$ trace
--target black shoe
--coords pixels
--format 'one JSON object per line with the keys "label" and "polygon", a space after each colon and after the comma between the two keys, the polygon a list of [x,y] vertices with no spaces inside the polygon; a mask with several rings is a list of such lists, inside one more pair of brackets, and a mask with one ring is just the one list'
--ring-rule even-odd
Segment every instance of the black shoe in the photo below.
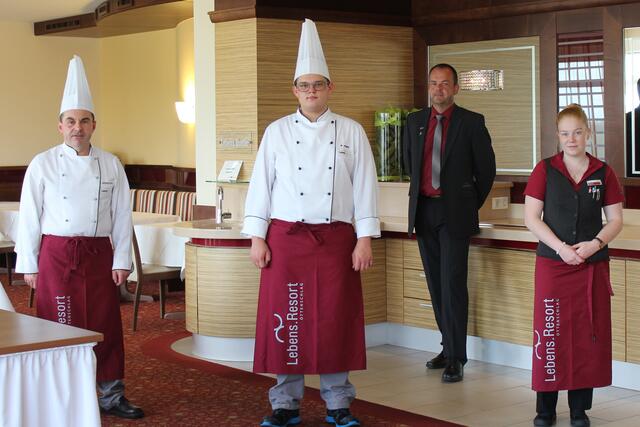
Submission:
{"label": "black shoe", "polygon": [[260,425],[262,427],[282,427],[291,426],[299,424],[301,420],[298,409],[293,410],[280,408],[274,410],[271,416],[266,416],[263,420]]}
{"label": "black shoe", "polygon": [[533,421],[533,425],[537,427],[549,427],[554,425],[556,421],[556,415],[542,415],[538,414],[534,419]]}
{"label": "black shoe", "polygon": [[326,423],[331,423],[338,427],[343,427],[360,426],[359,420],[353,416],[348,408],[341,408],[339,409],[331,410],[327,410],[327,415],[325,419]]}
{"label": "black shoe", "polygon": [[457,360],[448,363],[443,372],[442,377],[442,381],[448,383],[452,383],[462,381],[464,376],[463,369],[463,363]]}
{"label": "black shoe", "polygon": [[576,416],[572,415],[571,414],[570,421],[572,427],[589,427],[590,425],[590,421],[587,415],[583,412],[582,414],[574,415]]}
{"label": "black shoe", "polygon": [[426,367],[429,369],[441,369],[446,367],[447,362],[443,352],[440,352],[437,356],[426,362]]}
{"label": "black shoe", "polygon": [[122,418],[131,419],[138,419],[144,417],[144,413],[142,409],[136,406],[131,404],[125,397],[122,397],[115,406],[107,410],[105,409],[101,409],[104,413]]}

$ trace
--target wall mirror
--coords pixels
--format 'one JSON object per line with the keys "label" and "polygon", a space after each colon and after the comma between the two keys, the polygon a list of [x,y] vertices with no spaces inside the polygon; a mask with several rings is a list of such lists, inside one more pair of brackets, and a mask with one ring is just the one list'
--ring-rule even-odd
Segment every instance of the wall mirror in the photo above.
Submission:
{"label": "wall mirror", "polygon": [[478,112],[484,115],[496,155],[497,173],[503,175],[528,175],[540,158],[539,103],[539,37],[526,37],[520,38],[429,46],[429,64],[448,63],[454,66],[460,75],[480,71],[497,71],[501,72],[500,90],[466,90],[462,87],[456,98],[456,103],[461,106]]}
{"label": "wall mirror", "polygon": [[640,27],[633,28],[625,28],[623,36],[624,48],[624,72],[623,81],[625,121],[625,168],[627,177],[640,177],[640,67]]}

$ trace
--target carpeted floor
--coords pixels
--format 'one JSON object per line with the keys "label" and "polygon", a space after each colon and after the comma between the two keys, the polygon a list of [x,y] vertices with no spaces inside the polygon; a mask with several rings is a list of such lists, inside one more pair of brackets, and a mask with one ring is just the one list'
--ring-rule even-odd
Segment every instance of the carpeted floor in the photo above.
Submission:
{"label": "carpeted floor", "polygon": [[[146,416],[143,420],[129,421],[110,416],[102,416],[103,426],[121,426],[134,424],[138,426],[213,426],[233,427],[257,426],[261,417],[270,412],[267,396],[268,389],[273,383],[273,379],[217,364],[187,357],[171,350],[170,345],[176,340],[189,334],[184,328],[184,320],[160,319],[158,302],[141,304],[138,322],[138,331],[133,333],[131,329],[132,303],[121,303],[125,342],[127,398],[144,409]],[[352,412],[357,415],[365,426],[377,427],[398,426],[456,426],[454,424],[363,401],[357,400],[352,405]],[[326,410],[317,390],[307,388],[301,411],[303,422],[301,426],[328,426],[322,422]],[[35,315],[35,310],[27,307],[28,290],[26,286],[5,286],[5,290],[18,312]],[[184,311],[184,293],[170,293],[167,303],[167,312]],[[146,294],[157,294],[157,286],[150,285],[144,289]],[[7,284],[6,276],[0,275],[0,282]]]}

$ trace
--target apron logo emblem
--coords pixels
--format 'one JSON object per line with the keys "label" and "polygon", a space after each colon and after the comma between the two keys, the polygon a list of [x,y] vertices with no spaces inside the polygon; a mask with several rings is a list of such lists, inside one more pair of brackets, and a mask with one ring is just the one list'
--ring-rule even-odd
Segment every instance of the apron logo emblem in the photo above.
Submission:
{"label": "apron logo emblem", "polygon": [[538,360],[541,360],[542,358],[538,353],[538,348],[541,344],[541,338],[539,332],[536,330],[534,330],[536,337],[536,343],[534,346],[534,351],[535,355]]}
{"label": "apron logo emblem", "polygon": [[279,314],[275,313],[274,312],[274,317],[278,318],[279,324],[274,330],[275,339],[280,343],[284,343],[284,340],[281,339],[279,335],[280,329],[281,331],[284,327],[284,323],[282,318]]}

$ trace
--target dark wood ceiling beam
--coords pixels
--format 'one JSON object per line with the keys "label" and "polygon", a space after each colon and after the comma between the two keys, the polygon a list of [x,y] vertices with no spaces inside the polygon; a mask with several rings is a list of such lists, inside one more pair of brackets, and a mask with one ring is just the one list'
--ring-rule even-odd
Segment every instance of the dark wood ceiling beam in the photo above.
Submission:
{"label": "dark wood ceiling beam", "polygon": [[[474,21],[542,13],[558,12],[568,10],[601,7],[631,3],[636,3],[636,0],[538,0],[514,2],[507,4],[491,5],[473,8],[461,7],[455,10],[434,10],[428,6],[430,2],[418,1],[413,0],[413,25],[417,27],[436,25],[458,22]],[[485,4],[491,4],[491,1],[484,1]]]}
{"label": "dark wood ceiling beam", "polygon": [[[97,7],[94,12],[74,16],[58,18],[34,23],[34,33],[36,36],[45,35],[73,35],[93,37],[99,37],[105,34],[99,28],[103,20],[112,21],[119,18],[117,15],[123,17],[129,12],[138,9],[170,3],[176,3],[183,0],[106,0]],[[122,29],[126,33],[127,29]],[[119,30],[115,30],[116,35]],[[108,35],[114,35],[109,32]],[[140,28],[144,28],[143,24]]]}
{"label": "dark wood ceiling beam", "polygon": [[388,2],[373,0],[354,2],[342,2],[334,1],[324,2],[319,6],[315,3],[301,1],[293,2],[273,0],[215,0],[215,10],[209,13],[212,22],[217,23],[250,18],[264,18],[298,20],[309,18],[317,21],[362,24],[399,26],[412,26],[410,12],[410,0],[397,0],[398,6],[394,13],[386,13]]}

